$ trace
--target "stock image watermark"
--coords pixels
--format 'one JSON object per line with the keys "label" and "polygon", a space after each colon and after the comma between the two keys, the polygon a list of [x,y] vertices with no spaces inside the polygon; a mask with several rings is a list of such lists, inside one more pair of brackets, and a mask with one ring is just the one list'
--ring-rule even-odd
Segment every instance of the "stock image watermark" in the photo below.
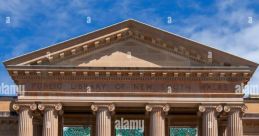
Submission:
{"label": "stock image watermark", "polygon": [[253,23],[253,17],[249,16],[251,17],[248,17],[248,23],[251,24]]}
{"label": "stock image watermark", "polygon": [[86,19],[86,23],[88,24],[92,23],[92,18],[89,16],[87,16]]}
{"label": "stock image watermark", "polygon": [[0,88],[0,94],[3,95],[11,95],[9,94],[16,95],[23,95],[23,94],[25,90],[25,85],[17,85],[9,84],[1,83]]}
{"label": "stock image watermark", "polygon": [[167,22],[168,24],[172,24],[173,22],[173,18],[170,16],[167,17]]}
{"label": "stock image watermark", "polygon": [[119,130],[139,130],[140,132],[144,132],[144,120],[129,120],[122,118],[119,120],[115,120],[115,128]]}
{"label": "stock image watermark", "polygon": [[243,93],[253,95],[259,95],[259,85],[257,84],[252,84],[246,85],[242,83],[240,84],[235,85],[235,93]]}
{"label": "stock image watermark", "polygon": [[7,16],[5,19],[5,23],[7,24],[10,24],[11,22],[11,17]]}

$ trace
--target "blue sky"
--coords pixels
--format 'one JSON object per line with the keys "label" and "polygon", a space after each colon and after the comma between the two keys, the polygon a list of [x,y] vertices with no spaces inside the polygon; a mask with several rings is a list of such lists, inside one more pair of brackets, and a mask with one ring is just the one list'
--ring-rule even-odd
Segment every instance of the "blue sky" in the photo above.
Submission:
{"label": "blue sky", "polygon": [[[0,61],[2,62],[10,58],[42,48],[92,31],[127,19],[132,18],[140,21],[183,36],[189,38],[207,45],[227,52],[253,61],[259,63],[259,0],[193,0],[149,0],[151,1],[141,0],[136,1],[130,0],[40,0],[0,0]],[[0,66],[0,82],[7,84],[13,83],[2,64]],[[258,69],[250,83],[251,84],[259,84],[259,74]],[[168,17],[173,19],[173,23],[168,23]],[[87,23],[87,17],[91,17],[91,23]],[[6,23],[8,17],[10,17],[10,23]],[[248,20],[252,18],[252,23]]]}

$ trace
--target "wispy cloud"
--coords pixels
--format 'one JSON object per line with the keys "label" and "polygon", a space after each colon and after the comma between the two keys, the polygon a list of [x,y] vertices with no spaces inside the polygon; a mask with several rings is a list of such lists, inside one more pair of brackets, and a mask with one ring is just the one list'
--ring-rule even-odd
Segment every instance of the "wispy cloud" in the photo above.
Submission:
{"label": "wispy cloud", "polygon": [[[234,0],[226,1],[222,0],[222,1],[215,3],[214,7],[216,12],[214,14],[206,15],[192,15],[185,19],[187,20],[180,21],[185,25],[177,24],[176,30],[190,38],[213,47],[236,55],[253,61],[259,63],[259,40],[258,36],[259,32],[259,28],[258,15],[250,5],[257,4],[252,1],[246,1]],[[259,76],[259,71],[257,70],[254,77],[251,81],[252,84],[258,84]],[[253,21],[251,24],[248,22],[249,17],[253,17]]]}

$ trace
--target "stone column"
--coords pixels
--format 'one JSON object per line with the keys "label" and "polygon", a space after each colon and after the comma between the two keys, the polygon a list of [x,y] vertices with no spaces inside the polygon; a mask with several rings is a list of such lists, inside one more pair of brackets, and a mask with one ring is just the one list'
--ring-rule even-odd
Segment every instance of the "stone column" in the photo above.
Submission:
{"label": "stone column", "polygon": [[111,111],[112,113],[115,109],[115,108],[114,104],[108,104],[110,105],[102,104],[95,104],[91,105],[91,107],[92,111],[96,114],[96,136],[111,136]]}
{"label": "stone column", "polygon": [[199,111],[203,113],[202,118],[203,118],[202,123],[203,128],[202,133],[203,136],[218,136],[218,126],[217,117],[216,113],[219,112],[220,112],[224,109],[223,108],[220,104],[219,106],[213,105],[202,105],[200,106],[199,107]]}
{"label": "stone column", "polygon": [[150,135],[153,136],[165,136],[165,115],[170,109],[169,105],[165,104],[167,105],[146,105],[146,111],[149,112],[150,112]]}
{"label": "stone column", "polygon": [[18,128],[19,126],[18,131],[18,135],[21,136],[33,136],[33,120],[32,111],[36,110],[37,109],[37,105],[35,104],[23,104],[19,103],[19,104],[17,103],[12,106],[13,109],[19,113],[19,119],[18,124],[19,122]]}
{"label": "stone column", "polygon": [[246,111],[247,107],[244,105],[226,105],[228,106],[224,106],[224,111],[228,113],[228,136],[243,136],[243,129],[242,116],[245,111]]}
{"label": "stone column", "polygon": [[43,123],[43,125],[42,136],[58,136],[58,130],[59,132],[58,124],[59,126],[58,121],[58,114],[61,110],[62,112],[62,106],[59,102],[59,104],[40,104],[38,105],[38,109],[44,112]]}

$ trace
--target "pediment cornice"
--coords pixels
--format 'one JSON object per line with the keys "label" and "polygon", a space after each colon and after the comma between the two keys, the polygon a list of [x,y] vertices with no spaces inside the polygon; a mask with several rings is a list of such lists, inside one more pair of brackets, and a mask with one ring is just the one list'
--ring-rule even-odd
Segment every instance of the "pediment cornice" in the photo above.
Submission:
{"label": "pediment cornice", "polygon": [[181,67],[159,68],[131,68],[133,67],[126,68],[114,67],[110,68],[92,67],[91,68],[87,67],[80,67],[76,68],[72,67],[61,68],[57,67],[44,67],[36,66],[28,68],[30,66],[18,66],[9,67],[9,73],[14,80],[26,80],[30,79],[37,80],[43,79],[50,80],[82,80],[86,79],[103,80],[136,80],[138,79],[145,80],[153,79],[162,80],[218,80],[241,81],[246,83],[252,75],[251,71],[245,68],[237,67],[236,68],[232,67],[231,68],[227,67],[185,67],[179,68]]}
{"label": "pediment cornice", "polygon": [[127,39],[134,39],[138,41],[140,41],[147,44],[148,45],[179,55],[202,64],[209,65],[224,65],[216,61],[211,58],[206,58],[207,52],[203,54],[198,53],[194,50],[192,49],[188,49],[180,45],[174,45],[155,37],[150,36],[136,30],[132,30],[128,28],[127,28],[120,30],[107,35],[102,36],[82,43],[54,52],[46,52],[46,55],[41,56],[18,64],[16,65],[49,65],[53,64],[62,60],[65,60],[79,55],[86,54],[99,49]]}
{"label": "pediment cornice", "polygon": [[[155,72],[155,76],[164,74],[160,73],[168,73],[172,74],[177,73],[185,77],[192,76],[207,75],[208,77],[216,75],[218,76],[226,74],[232,77],[236,75],[246,79],[251,77],[257,67],[258,64],[229,54],[206,46],[196,42],[162,30],[153,27],[133,20],[128,20],[123,22],[73,39],[25,55],[9,60],[3,63],[13,77],[17,73],[23,75],[33,76],[31,74],[39,75],[43,73],[48,73],[55,75],[60,75],[60,73],[76,73],[77,76],[79,73],[88,72],[99,73],[107,76],[107,73],[113,73],[115,70],[116,73],[127,73],[126,75],[131,75],[129,73],[133,73],[133,75],[140,75],[141,72],[148,73],[147,75],[152,76]],[[84,67],[80,68],[77,66],[73,67],[59,66],[52,66],[58,62],[66,60],[80,55],[84,55],[89,53],[122,41],[127,40],[128,39],[133,39],[144,43],[148,45],[183,57],[202,65],[204,67],[199,69],[189,66],[188,68],[180,67],[163,67],[156,69],[151,67],[150,69],[141,67],[135,68],[130,68],[124,67],[118,68],[110,67]]]}

